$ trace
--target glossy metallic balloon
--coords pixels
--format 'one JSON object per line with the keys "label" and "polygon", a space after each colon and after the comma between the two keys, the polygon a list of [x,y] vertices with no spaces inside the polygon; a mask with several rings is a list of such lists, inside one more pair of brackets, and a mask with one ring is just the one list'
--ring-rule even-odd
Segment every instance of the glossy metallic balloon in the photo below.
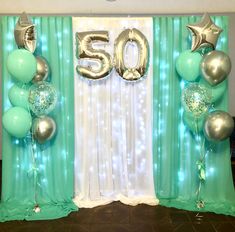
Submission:
{"label": "glossy metallic balloon", "polygon": [[[149,45],[147,40],[143,33],[141,32],[137,29],[133,28],[134,29],[127,29],[120,33],[120,34],[115,41],[114,54],[114,62],[115,68],[119,75],[124,79],[128,81],[134,81],[139,79],[145,75],[147,71],[148,67],[149,59]],[[124,59],[124,55],[125,47],[128,42],[134,42],[137,44],[138,48],[138,62],[136,66],[137,67],[130,68],[126,67]]]}
{"label": "glossy metallic balloon", "polygon": [[210,85],[214,86],[220,83],[226,79],[231,70],[231,62],[229,56],[224,53],[224,52],[215,50],[208,53],[204,56],[201,64],[201,68],[202,74],[204,78]]}
{"label": "glossy metallic balloon", "polygon": [[37,70],[35,75],[32,80],[33,84],[34,83],[46,80],[48,76],[49,72],[49,65],[47,61],[44,57],[38,56],[36,58],[37,66]]}
{"label": "glossy metallic balloon", "polygon": [[110,54],[100,49],[95,49],[92,47],[92,43],[95,42],[109,42],[109,38],[108,33],[107,31],[90,31],[86,32],[82,32],[76,33],[77,45],[77,58],[80,59],[86,59],[88,63],[89,62],[97,63],[99,66],[98,70],[89,65],[86,67],[80,64],[76,67],[78,74],[86,78],[95,80],[96,79],[100,79],[106,77],[111,72],[112,68],[112,62]]}
{"label": "glossy metallic balloon", "polygon": [[33,120],[32,131],[34,139],[38,141],[37,142],[41,144],[44,143],[49,140],[55,135],[56,131],[56,124],[54,120],[50,117],[46,116],[42,116],[42,117],[37,118]]}
{"label": "glossy metallic balloon", "polygon": [[216,46],[217,42],[218,39],[220,34],[223,30],[219,27],[214,24],[210,17],[206,12],[203,16],[201,21],[197,23],[187,25],[187,26],[191,33],[192,37],[192,45],[191,50],[194,51],[198,50],[205,47],[210,47],[214,50]]}
{"label": "glossy metallic balloon", "polygon": [[221,141],[227,139],[231,134],[233,132],[234,124],[233,118],[226,112],[217,110],[219,111],[217,111],[211,112],[208,116],[205,121],[204,128],[204,133],[208,140],[215,141]]}
{"label": "glossy metallic balloon", "polygon": [[36,42],[37,44],[36,37],[36,31],[35,26],[29,18],[25,12],[24,11],[18,20],[14,30],[14,35],[16,43],[19,49],[20,48],[24,48],[33,53],[35,51],[36,47]]}

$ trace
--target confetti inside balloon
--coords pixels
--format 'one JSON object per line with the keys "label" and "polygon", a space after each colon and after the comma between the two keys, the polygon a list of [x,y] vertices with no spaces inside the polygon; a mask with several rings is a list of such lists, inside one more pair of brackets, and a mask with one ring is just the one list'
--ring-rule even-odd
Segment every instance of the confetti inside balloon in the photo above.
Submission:
{"label": "confetti inside balloon", "polygon": [[211,94],[209,90],[202,85],[198,83],[195,83],[188,85],[184,90],[182,94],[182,103],[184,107],[187,112],[191,112],[195,117],[199,117],[208,110],[209,105],[210,107],[211,98]]}
{"label": "confetti inside balloon", "polygon": [[39,82],[33,85],[32,85],[29,91],[29,105],[31,110],[36,116],[45,115],[51,112],[55,107],[57,100],[57,94],[55,88],[50,84],[46,82]]}

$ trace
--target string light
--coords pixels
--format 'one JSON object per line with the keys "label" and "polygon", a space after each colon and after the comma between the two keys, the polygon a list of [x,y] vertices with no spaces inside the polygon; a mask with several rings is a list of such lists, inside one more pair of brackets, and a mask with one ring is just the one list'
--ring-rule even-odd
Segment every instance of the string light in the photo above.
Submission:
{"label": "string light", "polygon": [[[138,82],[132,83],[126,82],[117,76],[116,71],[112,71],[108,79],[100,81],[94,81],[89,84],[81,78],[79,76],[75,77],[75,84],[78,90],[75,98],[78,103],[75,107],[75,114],[77,114],[76,126],[77,137],[80,140],[85,137],[81,134],[81,127],[84,134],[89,134],[89,141],[81,141],[82,146],[78,148],[77,153],[83,156],[83,158],[88,157],[89,161],[88,168],[92,171],[92,175],[97,174],[95,179],[99,181],[102,193],[106,193],[102,189],[107,183],[111,183],[115,180],[114,184],[125,190],[128,186],[129,192],[135,185],[136,181],[136,176],[145,173],[148,169],[151,173],[151,167],[147,161],[142,158],[149,154],[151,158],[148,148],[152,145],[148,142],[152,133],[148,130],[151,129],[149,115],[148,101],[150,97],[151,80],[149,76]],[[125,55],[125,62],[127,66],[134,67],[138,61],[138,48],[135,43],[127,43]],[[113,54],[113,48],[114,40],[121,31],[116,31],[108,29],[109,32],[110,42],[102,46],[96,45],[97,49],[103,47],[108,54]],[[79,25],[76,26],[77,30],[81,27],[83,31],[90,30],[92,25],[96,25],[96,20],[89,23],[83,24],[83,20],[79,20]],[[120,30],[129,25],[129,20],[121,20]],[[141,27],[145,25],[138,22],[135,26]],[[105,22],[102,27],[107,30]],[[92,151],[92,147],[97,148]],[[135,161],[138,157],[139,162]],[[134,135],[132,131],[136,131]]]}

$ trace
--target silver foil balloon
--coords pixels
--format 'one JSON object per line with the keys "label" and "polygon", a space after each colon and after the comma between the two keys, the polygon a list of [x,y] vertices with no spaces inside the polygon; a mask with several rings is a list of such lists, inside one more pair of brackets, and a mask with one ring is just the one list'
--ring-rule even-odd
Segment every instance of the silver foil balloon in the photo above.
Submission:
{"label": "silver foil balloon", "polygon": [[204,78],[210,85],[214,86],[220,83],[226,79],[231,70],[231,63],[230,59],[228,55],[221,51],[215,51],[212,51],[206,54],[203,59],[201,64],[201,68],[202,74]]}
{"label": "silver foil balloon", "polygon": [[33,136],[36,141],[41,144],[52,139],[55,134],[56,130],[56,124],[54,120],[51,117],[45,116],[41,117],[40,117],[33,120],[32,130]]}
{"label": "silver foil balloon", "polygon": [[227,112],[221,111],[217,110],[219,111],[215,111],[209,114],[205,121],[204,126],[204,133],[208,140],[215,141],[221,141],[226,139],[230,136],[233,131],[234,127],[234,123],[233,119]]}
{"label": "silver foil balloon", "polygon": [[32,80],[33,84],[34,83],[46,80],[49,74],[49,65],[47,61],[44,57],[38,56],[36,57],[37,65],[37,70],[35,75]]}
{"label": "silver foil balloon", "polygon": [[92,45],[93,45],[94,42],[105,42],[105,43],[109,42],[109,38],[108,31],[88,31],[86,32],[80,32],[76,33],[77,47],[77,51],[76,51],[78,60],[79,59],[83,59],[94,63],[100,64],[100,68],[96,69],[94,65],[83,66],[81,63],[76,67],[78,74],[86,78],[94,80],[104,78],[109,75],[112,69],[112,62],[110,54],[105,51],[101,49],[94,49]]}
{"label": "silver foil balloon", "polygon": [[[145,36],[142,32],[135,28],[131,29],[126,29],[119,34],[115,41],[114,52],[114,65],[117,72],[124,80],[131,81],[135,81],[143,77],[146,73],[148,69],[149,59],[149,45],[147,40]],[[125,48],[128,42],[135,42],[138,48],[138,62],[136,66],[131,68],[126,67],[125,62],[124,56]]]}
{"label": "silver foil balloon", "polygon": [[14,30],[14,35],[16,43],[19,49],[20,48],[24,48],[33,53],[35,51],[36,47],[36,31],[35,26],[29,18],[25,12],[24,11],[18,20]]}
{"label": "silver foil balloon", "polygon": [[218,38],[220,34],[223,30],[219,27],[214,24],[210,17],[206,12],[203,16],[201,21],[197,23],[187,25],[187,26],[191,33],[192,37],[192,45],[191,50],[194,51],[198,50],[205,47],[210,47],[214,50],[216,46]]}

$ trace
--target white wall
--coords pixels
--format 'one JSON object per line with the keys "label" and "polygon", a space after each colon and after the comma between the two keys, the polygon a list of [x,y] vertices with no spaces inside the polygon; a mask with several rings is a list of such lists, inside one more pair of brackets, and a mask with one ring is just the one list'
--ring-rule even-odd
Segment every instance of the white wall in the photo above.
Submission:
{"label": "white wall", "polygon": [[24,11],[34,14],[72,14],[119,14],[173,14],[177,13],[181,14],[184,13],[188,14],[193,13],[210,12],[235,12],[235,1],[233,0],[172,0],[117,0],[113,2],[105,0],[49,0],[32,1],[26,0],[1,0],[0,9],[0,13],[18,13]]}

